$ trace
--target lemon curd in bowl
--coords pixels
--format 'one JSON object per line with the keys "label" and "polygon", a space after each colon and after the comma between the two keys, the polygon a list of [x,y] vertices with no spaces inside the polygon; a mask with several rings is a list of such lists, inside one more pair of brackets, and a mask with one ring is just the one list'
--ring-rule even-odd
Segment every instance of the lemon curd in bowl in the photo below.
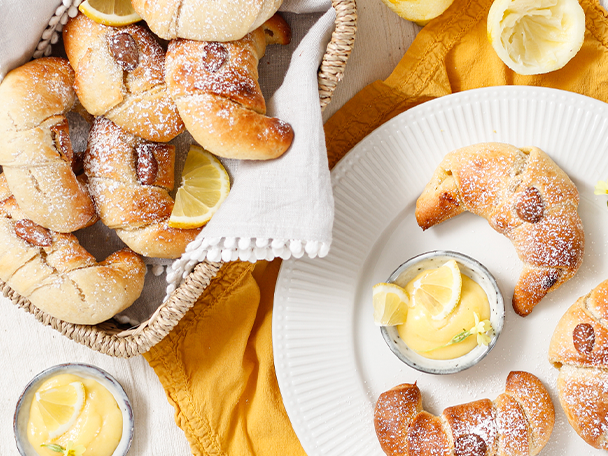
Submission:
{"label": "lemon curd in bowl", "polygon": [[17,404],[14,420],[14,428],[17,446],[20,454],[24,456],[51,456],[63,454],[78,455],[82,453],[91,456],[124,456],[128,452],[132,439],[134,422],[131,406],[124,390],[117,381],[106,372],[94,366],[83,364],[73,364],[69,363],[52,367],[38,374],[26,387]]}
{"label": "lemon curd in bowl", "polygon": [[400,324],[381,325],[381,331],[384,339],[391,350],[400,360],[416,370],[433,374],[446,374],[458,372],[473,366],[487,355],[494,346],[502,330],[504,319],[504,302],[499,287],[490,272],[476,260],[457,252],[445,251],[431,251],[412,258],[397,268],[387,280],[387,285],[398,286],[405,290],[407,311]]}

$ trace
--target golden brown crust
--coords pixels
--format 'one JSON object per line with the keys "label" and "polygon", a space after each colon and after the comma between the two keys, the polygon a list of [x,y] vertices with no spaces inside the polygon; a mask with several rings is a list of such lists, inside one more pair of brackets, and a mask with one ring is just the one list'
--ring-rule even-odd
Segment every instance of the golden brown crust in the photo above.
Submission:
{"label": "golden brown crust", "polygon": [[169,141],[184,130],[184,125],[171,98],[167,92],[164,80],[164,52],[150,32],[140,25],[133,25],[121,28],[105,26],[93,21],[81,14],[70,19],[64,28],[63,35],[66,53],[75,72],[75,89],[81,103],[88,112],[95,116],[105,116],[118,124],[127,131],[152,141]]}
{"label": "golden brown crust", "polygon": [[[185,251],[185,247],[197,236],[201,229],[175,229],[167,226],[167,222],[171,214],[174,203],[168,192],[174,188],[174,145],[151,143],[135,136],[121,129],[109,120],[104,118],[96,118],[89,136],[89,148],[85,156],[84,167],[89,180],[89,187],[102,222],[111,228],[115,229],[118,235],[132,250],[145,256],[164,258],[177,258]],[[141,182],[145,172],[145,183]],[[150,162],[141,164],[144,159]]]}
{"label": "golden brown crust", "polygon": [[385,453],[390,456],[448,455],[465,456],[532,456],[537,454],[547,442],[554,426],[554,408],[548,393],[538,378],[526,372],[511,372],[507,378],[505,392],[494,401],[485,399],[446,408],[440,417],[436,417],[422,410],[420,393],[416,385],[406,383],[381,394],[375,406],[374,419],[377,436]]}
{"label": "golden brown crust", "polygon": [[133,0],[132,5],[137,12],[148,24],[151,30],[160,37],[168,40],[180,38],[202,41],[235,41],[257,28],[274,14],[281,4],[283,0],[225,0],[221,2],[208,0]]}
{"label": "golden brown crust", "polygon": [[575,275],[582,262],[584,247],[584,233],[582,223],[577,211],[579,197],[576,187],[564,172],[542,151],[535,147],[521,148],[499,143],[481,143],[456,150],[446,155],[416,203],[416,216],[419,226],[425,229],[449,219],[467,210],[485,218],[494,229],[511,240],[524,267],[514,291],[513,306],[518,315],[527,316],[547,293],[553,291]]}
{"label": "golden brown crust", "polygon": [[9,72],[0,85],[0,133],[3,139],[3,145],[0,149],[0,163],[3,167],[7,182],[19,205],[29,218],[38,224],[59,232],[71,232],[88,225],[95,217],[95,207],[85,188],[72,171],[73,155],[65,115],[75,106],[76,98],[73,88],[74,74],[67,60],[58,58],[40,58]]}
{"label": "golden brown crust", "polygon": [[40,245],[36,230],[33,236],[28,236],[28,230],[40,228],[31,222],[24,225],[27,229],[23,232],[17,229],[20,223],[27,220],[12,196],[7,196],[4,178],[0,176],[2,201],[0,201],[0,279],[5,282],[14,290],[44,312],[64,321],[76,324],[93,325],[109,319],[132,304],[140,295],[144,285],[145,265],[140,257],[127,248],[113,254],[99,264],[80,244],[74,235],[45,230],[51,242]]}
{"label": "golden brown crust", "polygon": [[406,437],[409,424],[417,414],[422,411],[422,400],[420,392],[418,388],[415,384],[403,384],[395,387],[388,391],[382,393],[376,403],[374,415],[374,422],[375,430],[382,448],[387,455],[392,456],[404,455],[406,451]]}
{"label": "golden brown crust", "polygon": [[526,416],[522,408],[514,398],[506,394],[500,394],[495,401],[497,421],[496,422],[498,434],[498,443],[497,456],[526,456],[530,454],[530,443],[529,428]]}
{"label": "golden brown crust", "polygon": [[264,99],[258,83],[258,64],[265,51],[267,38],[277,42],[289,41],[286,34],[290,27],[277,15],[271,24],[272,34],[266,35],[262,26],[238,41],[226,43],[180,40],[171,42],[167,51],[166,70],[167,86],[189,131],[197,142],[216,155],[227,158],[262,160],[275,158],[283,154],[293,142],[293,131],[290,125],[278,119],[265,116],[266,108]]}
{"label": "golden brown crust", "polygon": [[566,365],[561,368],[557,382],[557,389],[560,402],[570,424],[582,439],[590,445],[599,449],[608,449],[608,400],[608,372],[603,369],[584,369]]}
{"label": "golden brown crust", "polygon": [[553,430],[555,419],[554,407],[550,397],[547,391],[540,380],[535,376],[529,373],[521,371],[510,372],[507,378],[505,392],[517,401],[522,408],[528,421],[531,439],[531,454],[537,454],[547,443]]}
{"label": "golden brown crust", "polygon": [[579,298],[564,314],[554,330],[549,349],[549,360],[560,370],[557,385],[560,402],[570,424],[581,437],[590,445],[596,448],[608,449],[608,368],[608,330],[605,326],[605,319],[608,308],[608,279],[593,289],[590,293]]}

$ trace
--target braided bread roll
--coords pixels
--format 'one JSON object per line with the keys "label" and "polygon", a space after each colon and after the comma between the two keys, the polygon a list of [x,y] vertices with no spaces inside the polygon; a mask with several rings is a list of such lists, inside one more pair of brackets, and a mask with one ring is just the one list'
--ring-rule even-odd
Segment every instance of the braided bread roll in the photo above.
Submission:
{"label": "braided bread roll", "polygon": [[559,370],[557,385],[559,400],[571,426],[588,444],[596,448],[608,449],[608,330],[605,325],[608,314],[608,280],[601,283],[587,295],[581,297],[566,311],[555,328],[549,348],[549,359]]}
{"label": "braided bread roll", "polygon": [[140,257],[128,249],[118,251],[99,263],[79,243],[74,235],[54,232],[31,222],[19,208],[6,182],[4,175],[0,174],[0,279],[39,309],[61,320],[76,324],[92,325],[105,321],[130,306],[139,296],[143,290],[145,265]]}
{"label": "braided bread roll", "polygon": [[381,394],[375,406],[374,423],[377,436],[385,453],[390,456],[454,455],[459,456],[532,456],[538,454],[548,441],[554,427],[554,408],[548,393],[538,378],[526,372],[516,371],[509,374],[506,381],[505,393],[499,395],[495,401],[485,399],[446,408],[439,418],[423,410],[421,394],[416,384],[403,384]]}
{"label": "braided bread roll", "polygon": [[96,219],[95,208],[84,184],[78,180],[72,169],[73,153],[66,114],[73,109],[77,101],[73,88],[74,74],[67,60],[53,57],[34,60],[8,73],[0,85],[0,135],[3,141],[0,151],[0,161],[10,188],[17,202],[29,219],[40,225],[59,232],[71,232],[93,223]]}
{"label": "braided bread roll", "polygon": [[282,0],[225,0],[221,1],[211,0],[132,0],[133,7],[136,11],[146,22],[154,33],[160,37],[169,40],[180,38],[202,41],[232,41],[241,39],[248,33],[259,27],[274,14],[282,4]]}
{"label": "braided bread roll", "polygon": [[290,125],[276,118],[267,117],[265,101],[258,83],[258,62],[265,52],[267,43],[289,43],[290,29],[283,19],[276,14],[272,19],[240,40],[226,43],[180,40],[172,41],[169,46],[166,59],[166,81],[170,92],[178,107],[179,112],[188,130],[199,144],[217,156],[228,158],[263,160],[275,158],[283,154],[293,142],[293,131]]}
{"label": "braided bread roll", "polygon": [[535,147],[521,148],[499,143],[481,143],[447,153],[416,203],[416,220],[424,230],[466,211],[470,211],[487,219],[491,227],[511,240],[524,267],[515,288],[513,298],[513,309],[521,316],[527,316],[547,293],[556,289],[576,274],[582,262],[584,249],[584,233],[582,223],[577,211],[579,196],[576,187],[566,174],[541,150]]}
{"label": "braided bread roll", "polygon": [[75,89],[80,101],[86,110],[94,116],[105,116],[129,132],[152,141],[169,141],[183,131],[184,127],[173,101],[167,92],[164,80],[164,51],[149,31],[140,25],[133,25],[125,27],[111,27],[100,24],[81,14],[69,20],[63,30],[63,37],[66,53],[75,72]]}
{"label": "braided bread roll", "polygon": [[174,169],[175,149],[173,145],[149,142],[128,133],[117,126],[106,118],[99,117],[95,121],[89,135],[89,146],[84,159],[84,167],[90,192],[94,199],[99,216],[103,223],[114,230],[123,242],[136,252],[149,257],[168,258],[176,258],[185,252],[186,246],[195,238],[202,228],[192,229],[180,229],[168,227],[167,223],[175,202],[168,193],[174,188]]}

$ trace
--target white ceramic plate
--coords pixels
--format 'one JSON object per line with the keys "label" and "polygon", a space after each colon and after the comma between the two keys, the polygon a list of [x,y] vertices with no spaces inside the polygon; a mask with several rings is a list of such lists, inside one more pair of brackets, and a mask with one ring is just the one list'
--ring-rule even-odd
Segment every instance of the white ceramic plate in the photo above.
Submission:
{"label": "white ceramic plate", "polygon": [[[548,343],[558,319],[575,300],[608,277],[608,210],[605,197],[593,195],[595,181],[608,179],[608,104],[569,92],[534,87],[508,86],[467,91],[437,99],[414,108],[389,121],[360,142],[332,171],[336,210],[331,251],[326,258],[284,261],[275,292],[273,339],[276,372],[288,415],[307,455],[366,456],[383,455],[373,428],[373,406],[380,393],[398,384],[418,381],[425,409],[439,415],[445,407],[483,398],[495,399],[504,389],[505,378],[511,370],[525,370],[538,376],[549,389],[556,408],[556,424],[550,441],[540,455],[563,456],[605,455],[584,443],[570,428],[554,391],[557,372],[547,360]],[[484,219],[466,213],[422,233],[414,218],[415,201],[444,155],[455,148],[486,141],[506,142],[519,146],[537,146],[547,152],[570,176],[579,189],[581,200],[579,209],[586,231],[586,250],[582,267],[573,279],[547,296],[526,319],[516,315],[511,306],[512,293],[521,265],[509,240],[493,231]],[[433,249],[457,250],[481,261],[496,278],[505,298],[506,320],[502,335],[492,352],[479,364],[459,374],[441,376],[419,373],[399,361],[386,345],[372,319],[371,294],[373,284],[386,280],[394,269],[413,255]]]}

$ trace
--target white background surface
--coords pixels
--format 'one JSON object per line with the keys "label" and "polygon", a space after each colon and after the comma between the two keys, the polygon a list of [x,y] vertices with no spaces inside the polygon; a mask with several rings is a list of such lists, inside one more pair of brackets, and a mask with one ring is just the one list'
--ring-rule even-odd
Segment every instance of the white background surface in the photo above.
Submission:
{"label": "white background surface", "polygon": [[[50,328],[44,327],[30,315],[19,309],[8,300],[0,296],[0,395],[0,455],[17,455],[12,432],[12,420],[15,404],[22,389],[35,374],[48,367],[65,362],[83,362],[96,365],[108,371],[123,385],[133,404],[136,422],[134,442],[129,455],[134,456],[187,455],[191,453],[183,432],[176,425],[173,418],[173,411],[155,374],[142,357],[123,360],[101,355],[75,343]],[[325,120],[364,86],[378,79],[385,79],[397,64],[409,46],[419,28],[395,15],[378,0],[358,0],[358,30],[354,49],[347,66],[344,80],[338,87],[330,104],[323,115]]]}

